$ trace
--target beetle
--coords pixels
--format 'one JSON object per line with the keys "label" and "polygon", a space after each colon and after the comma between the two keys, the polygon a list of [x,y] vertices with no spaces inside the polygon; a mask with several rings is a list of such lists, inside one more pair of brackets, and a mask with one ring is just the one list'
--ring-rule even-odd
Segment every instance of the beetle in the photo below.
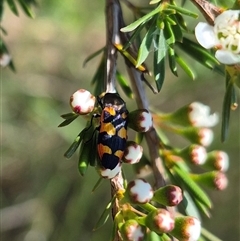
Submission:
{"label": "beetle", "polygon": [[100,125],[98,128],[99,132],[97,142],[97,149],[100,165],[106,169],[112,170],[121,162],[124,152],[126,146],[127,136],[127,121],[128,111],[125,103],[123,99],[116,93],[106,93],[102,98],[98,97],[98,101],[100,106],[101,106],[102,110],[100,117]]}

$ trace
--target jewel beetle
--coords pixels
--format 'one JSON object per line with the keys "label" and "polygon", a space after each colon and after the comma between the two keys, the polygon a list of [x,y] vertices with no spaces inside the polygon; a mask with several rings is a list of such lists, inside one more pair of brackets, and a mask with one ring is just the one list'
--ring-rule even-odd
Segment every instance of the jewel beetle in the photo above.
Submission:
{"label": "jewel beetle", "polygon": [[97,143],[97,150],[100,164],[103,168],[113,170],[121,161],[126,146],[127,136],[127,119],[128,111],[125,103],[123,99],[116,93],[106,93],[102,98],[98,98],[99,105],[101,106],[102,110],[100,117],[100,125],[98,128],[99,131]]}

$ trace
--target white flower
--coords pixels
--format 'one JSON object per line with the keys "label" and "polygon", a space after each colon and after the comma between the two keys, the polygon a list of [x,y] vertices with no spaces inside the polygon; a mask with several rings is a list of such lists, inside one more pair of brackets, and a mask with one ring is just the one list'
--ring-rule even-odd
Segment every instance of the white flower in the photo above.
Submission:
{"label": "white flower", "polygon": [[88,91],[84,89],[80,89],[74,93],[70,98],[70,104],[73,111],[78,114],[87,114],[93,111],[95,103],[95,97]]}
{"label": "white flower", "polygon": [[4,67],[8,65],[9,64],[11,60],[11,56],[7,53],[1,53],[0,56],[0,66]]}
{"label": "white flower", "polygon": [[129,196],[133,202],[138,203],[145,203],[149,202],[152,198],[154,193],[153,194],[153,190],[150,184],[145,181],[146,180],[140,179],[136,179],[128,184],[128,188],[126,188],[130,191],[128,192]]}
{"label": "white flower", "polygon": [[210,107],[201,103],[197,102],[194,102],[189,105],[189,119],[192,125],[196,127],[211,127],[215,126],[218,122],[218,116],[216,113],[210,114]]}
{"label": "white flower", "polygon": [[195,31],[195,35],[198,41],[204,48],[209,49],[215,47],[217,50],[215,56],[218,60],[220,62],[224,64],[230,65],[240,63],[240,22],[239,18],[240,14],[240,10],[229,10],[225,11],[217,17],[216,16],[214,23],[214,27],[206,23],[201,22],[196,26]]}

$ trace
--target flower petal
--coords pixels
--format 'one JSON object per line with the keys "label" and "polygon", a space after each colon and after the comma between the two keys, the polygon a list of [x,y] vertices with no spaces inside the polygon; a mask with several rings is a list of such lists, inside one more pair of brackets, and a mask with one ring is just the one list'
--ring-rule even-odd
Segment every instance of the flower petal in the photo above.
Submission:
{"label": "flower petal", "polygon": [[197,40],[204,48],[209,49],[215,46],[218,42],[214,33],[213,28],[213,27],[206,23],[201,22],[199,23],[198,23],[195,29],[195,35]]}
{"label": "flower petal", "polygon": [[226,50],[217,50],[215,54],[215,56],[219,61],[220,62],[224,64],[230,65],[240,63],[240,55],[237,55],[230,52]]}

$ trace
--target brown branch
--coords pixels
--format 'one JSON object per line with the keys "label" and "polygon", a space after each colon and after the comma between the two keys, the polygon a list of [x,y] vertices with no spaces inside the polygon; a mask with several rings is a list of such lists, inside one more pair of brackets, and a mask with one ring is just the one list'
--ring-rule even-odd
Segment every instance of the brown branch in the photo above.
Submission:
{"label": "brown branch", "polygon": [[[122,14],[120,4],[118,0],[106,0],[106,30],[107,38],[106,36],[107,41],[106,46],[106,57],[105,80],[105,88],[106,92],[110,92],[115,93],[116,91],[115,80],[116,76],[117,62],[117,51],[113,44],[114,43],[120,44],[119,29],[120,29],[119,16]],[[123,189],[123,177],[120,171],[119,174],[110,180],[111,188],[111,193],[112,197],[116,195],[118,191]],[[117,197],[112,209],[112,214],[113,220],[119,211],[119,205]],[[120,236],[117,232],[115,236],[115,241],[122,241]]]}
{"label": "brown branch", "polygon": [[[152,129],[145,133],[145,137],[147,142],[148,147],[150,156],[152,163],[153,172],[155,179],[155,184],[156,188],[162,187],[166,184],[163,176],[164,172],[162,161],[159,155],[159,139],[156,133],[156,131],[154,127]],[[139,109],[149,109],[149,106],[147,98],[144,89],[142,78],[142,73],[140,72],[135,68],[131,66],[128,66],[128,72],[132,86],[134,95]]]}
{"label": "brown branch", "polygon": [[120,29],[118,17],[121,12],[121,10],[120,5],[118,0],[106,0],[106,53],[106,58],[105,79],[105,88],[106,92],[110,92],[115,93],[116,91],[115,81],[116,71],[117,51],[113,44],[114,43],[119,43],[120,40],[119,35],[119,29]]}
{"label": "brown branch", "polygon": [[212,4],[205,0],[191,0],[192,3],[198,8],[205,18],[210,25],[214,25],[214,21],[216,17],[224,11],[224,9],[218,7]]}

